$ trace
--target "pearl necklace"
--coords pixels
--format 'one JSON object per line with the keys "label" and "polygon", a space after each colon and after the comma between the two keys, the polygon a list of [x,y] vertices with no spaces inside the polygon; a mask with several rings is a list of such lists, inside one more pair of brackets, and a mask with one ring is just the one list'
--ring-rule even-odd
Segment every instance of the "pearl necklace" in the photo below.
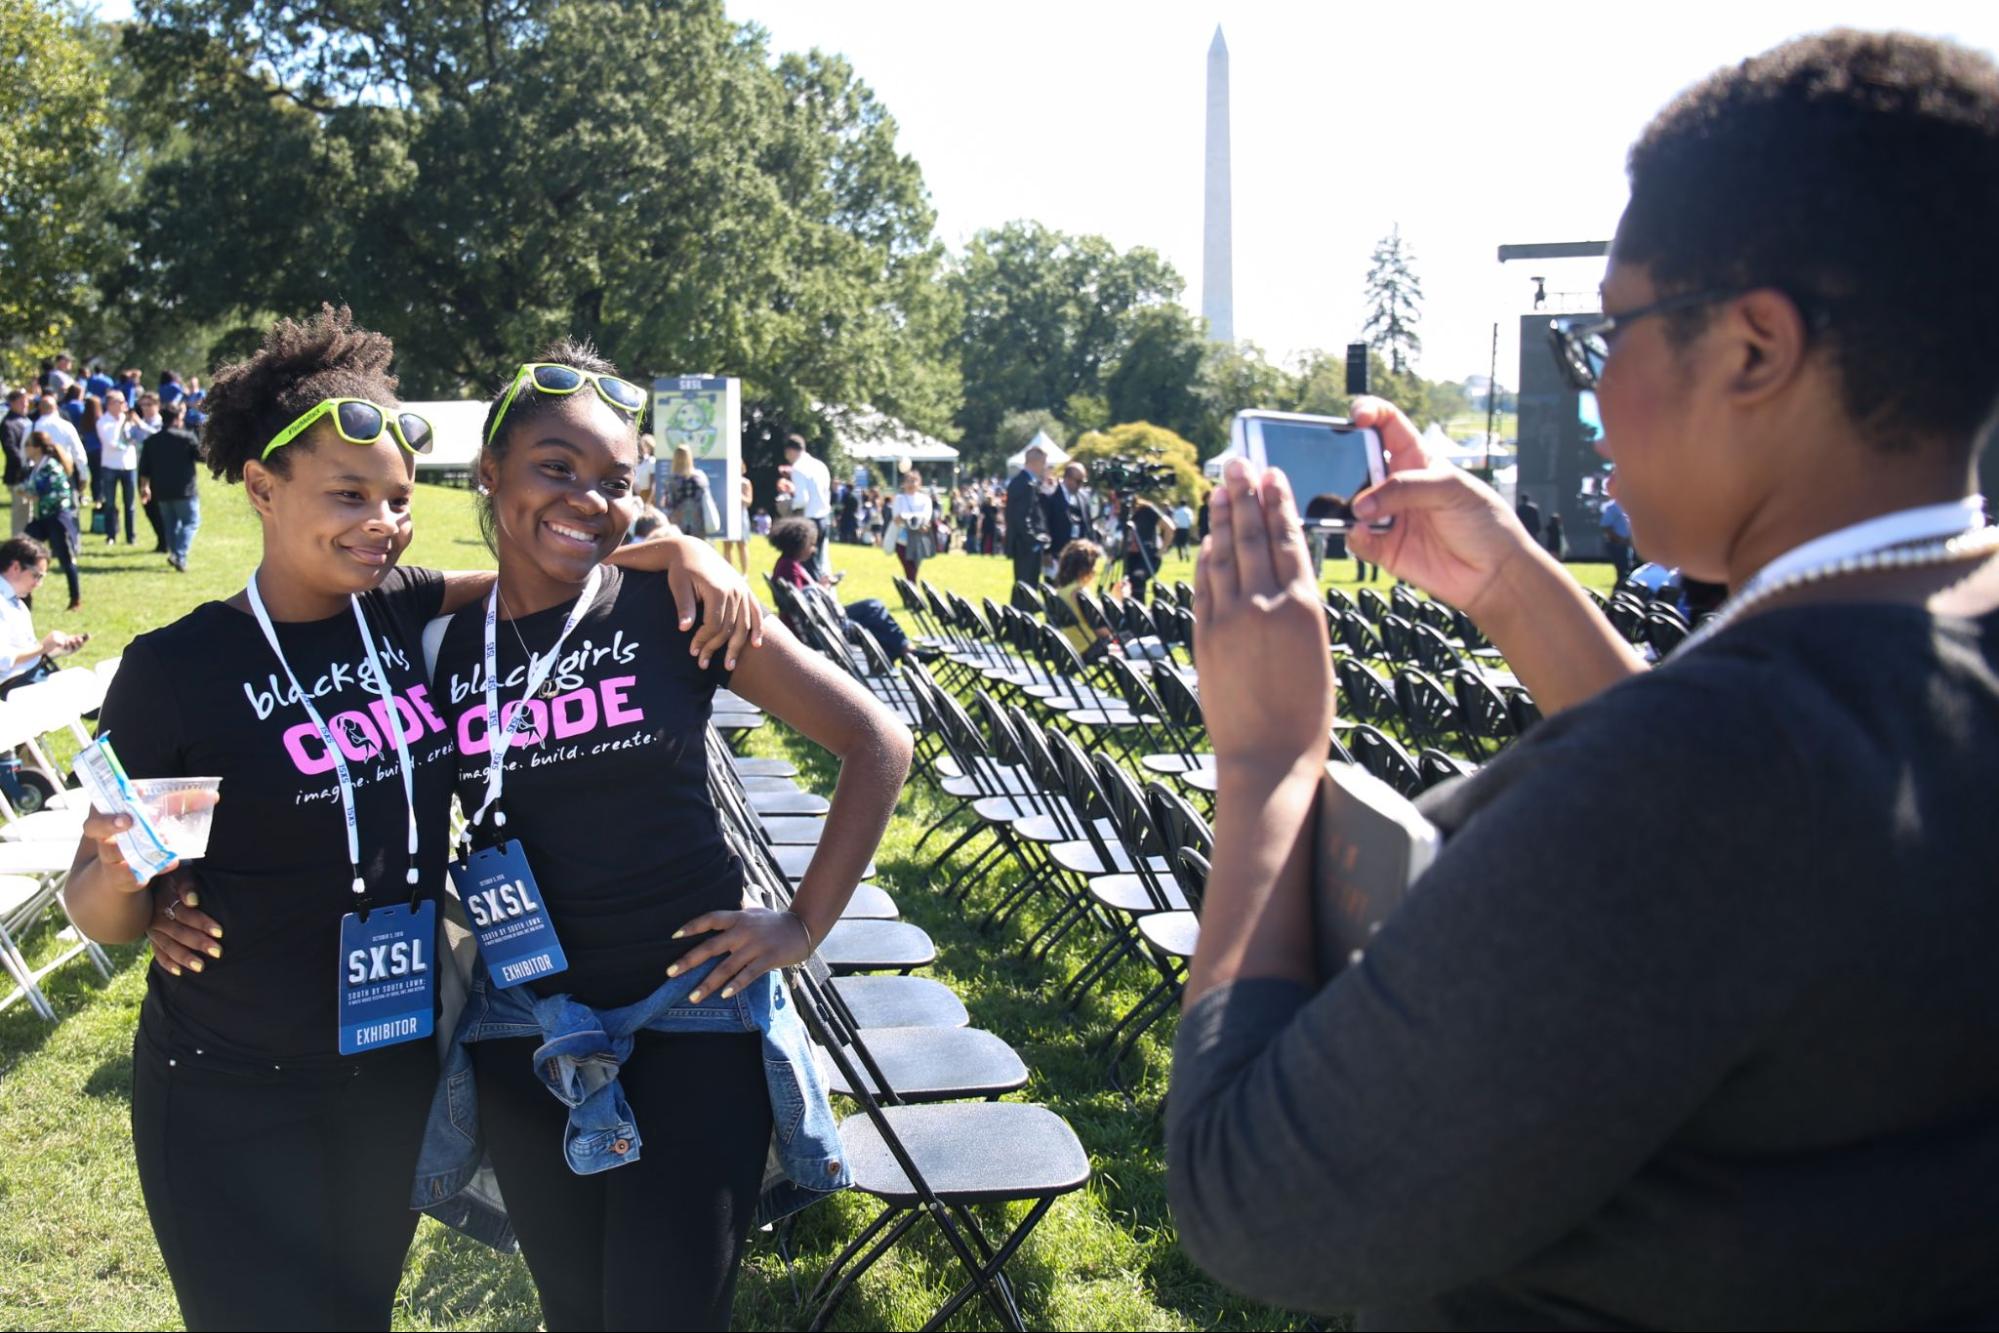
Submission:
{"label": "pearl necklace", "polygon": [[1677,651],[1684,652],[1713,637],[1752,608],[1780,594],[1829,579],[1864,573],[1932,566],[1999,551],[1999,527],[1977,527],[1945,540],[1864,550],[1826,562],[1805,566],[1765,583],[1753,578],[1745,588],[1684,640]]}

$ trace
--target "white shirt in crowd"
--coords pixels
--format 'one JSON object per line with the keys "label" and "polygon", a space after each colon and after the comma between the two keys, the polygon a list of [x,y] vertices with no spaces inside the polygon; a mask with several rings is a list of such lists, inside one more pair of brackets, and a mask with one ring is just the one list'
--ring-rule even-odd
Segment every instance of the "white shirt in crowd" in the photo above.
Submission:
{"label": "white shirt in crowd", "polygon": [[140,453],[139,444],[125,428],[125,420],[101,417],[95,427],[100,447],[99,466],[101,470],[137,470]]}
{"label": "white shirt in crowd", "polygon": [[830,519],[832,513],[830,473],[825,463],[806,452],[801,451],[798,459],[792,464],[791,478],[793,485],[793,512],[814,520]]}
{"label": "white shirt in crowd", "polygon": [[933,522],[934,508],[931,496],[921,491],[911,494],[898,491],[892,499],[892,516],[906,526],[920,528],[927,527]]}
{"label": "white shirt in crowd", "polygon": [[0,581],[0,681],[8,680],[31,668],[41,655],[41,641],[34,628],[31,611],[10,586]]}
{"label": "white shirt in crowd", "polygon": [[632,494],[652,499],[657,460],[655,457],[642,457],[635,470]]}
{"label": "white shirt in crowd", "polygon": [[82,452],[82,443],[76,428],[58,412],[37,418],[32,427],[32,432],[53,436],[61,442],[69,456],[73,466]]}

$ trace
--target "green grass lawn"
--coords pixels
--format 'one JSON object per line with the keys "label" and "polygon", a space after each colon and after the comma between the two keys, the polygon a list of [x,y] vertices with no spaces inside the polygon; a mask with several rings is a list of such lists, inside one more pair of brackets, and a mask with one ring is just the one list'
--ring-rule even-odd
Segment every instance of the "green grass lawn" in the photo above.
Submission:
{"label": "green grass lawn", "polygon": [[[1088,1189],[1062,1200],[1010,1268],[1032,1325],[1076,1329],[1305,1328],[1305,1321],[1252,1304],[1206,1280],[1179,1251],[1164,1199],[1161,1114],[1170,1057],[1170,1024],[1130,1062],[1134,1101],[1108,1090],[1100,1062],[1087,1052],[1148,980],[1132,971],[1071,1017],[1051,998],[1055,987],[1083,958],[1075,946],[1037,966],[1018,956],[1031,921],[988,936],[937,895],[928,857],[914,854],[916,839],[938,812],[935,793],[919,785],[908,790],[878,856],[880,882],[939,945],[934,974],[963,995],[974,1022],[1013,1043],[1034,1073],[1021,1098],[1047,1103],[1070,1121],[1090,1151],[1096,1172]],[[178,1316],[140,1198],[129,1142],[130,1041],[146,979],[143,947],[112,950],[119,971],[105,984],[84,964],[64,968],[46,987],[63,1021],[52,1027],[19,1003],[0,1016],[0,1328],[178,1328]],[[211,486],[190,574],[176,574],[146,547],[86,546],[82,611],[61,616],[60,574],[48,586],[39,625],[91,632],[83,661],[116,654],[132,636],[241,587],[257,558],[257,525],[239,493]],[[397,1328],[537,1328],[540,1312],[525,1267],[425,1220],[410,1256],[395,1318]],[[843,1196],[808,1212],[795,1234],[797,1288],[769,1240],[758,1241],[737,1296],[739,1328],[798,1328],[808,1315],[798,1295],[872,1213],[867,1200]],[[943,1245],[911,1238],[875,1268],[843,1306],[837,1328],[916,1328],[959,1280]],[[422,487],[415,508],[418,536],[406,560],[441,567],[490,567],[465,492]],[[924,576],[975,599],[1006,596],[1011,566],[1000,558],[947,554],[925,565]],[[877,596],[893,604],[891,558],[869,547],[834,549],[833,567],[849,571],[842,598]],[[817,790],[831,790],[831,760],[777,726],[750,737],[753,752],[790,755]],[[229,1151],[226,1126],[185,1148],[196,1156]],[[985,1327],[990,1315],[974,1302],[951,1327]],[[753,570],[768,569],[773,554],[761,539],[752,544]],[[47,926],[29,944],[43,958],[56,946]],[[1168,561],[1166,577],[1190,577],[1193,563]],[[1602,587],[1608,567],[1578,571]]]}

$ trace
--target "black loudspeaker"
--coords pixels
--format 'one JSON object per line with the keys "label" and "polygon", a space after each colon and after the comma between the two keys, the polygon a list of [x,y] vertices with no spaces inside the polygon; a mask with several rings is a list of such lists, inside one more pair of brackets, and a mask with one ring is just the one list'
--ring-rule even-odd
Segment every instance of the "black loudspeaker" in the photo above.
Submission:
{"label": "black loudspeaker", "polygon": [[1349,396],[1370,393],[1369,380],[1368,343],[1350,343],[1346,352],[1346,391]]}

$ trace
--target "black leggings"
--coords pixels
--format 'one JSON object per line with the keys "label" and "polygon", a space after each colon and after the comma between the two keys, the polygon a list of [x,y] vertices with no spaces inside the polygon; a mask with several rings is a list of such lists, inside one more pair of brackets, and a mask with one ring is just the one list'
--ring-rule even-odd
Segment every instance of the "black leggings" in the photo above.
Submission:
{"label": "black leggings", "polygon": [[429,1040],[408,1043],[338,1067],[307,1072],[222,1062],[157,1040],[143,1028],[135,1044],[132,1118],[138,1168],[145,1203],[188,1329],[386,1329],[419,1214],[408,1207],[413,1174],[437,1077],[436,1047]]}
{"label": "black leggings", "polygon": [[588,1176],[571,1172],[560,1148],[568,1111],[534,1075],[535,1039],[494,1040],[473,1044],[481,1124],[508,1212],[539,1291],[547,1329],[727,1329],[736,1280],[759,1193],[773,1123],[758,1034],[672,1034],[641,1032],[619,1078],[643,1141],[641,1161]]}

